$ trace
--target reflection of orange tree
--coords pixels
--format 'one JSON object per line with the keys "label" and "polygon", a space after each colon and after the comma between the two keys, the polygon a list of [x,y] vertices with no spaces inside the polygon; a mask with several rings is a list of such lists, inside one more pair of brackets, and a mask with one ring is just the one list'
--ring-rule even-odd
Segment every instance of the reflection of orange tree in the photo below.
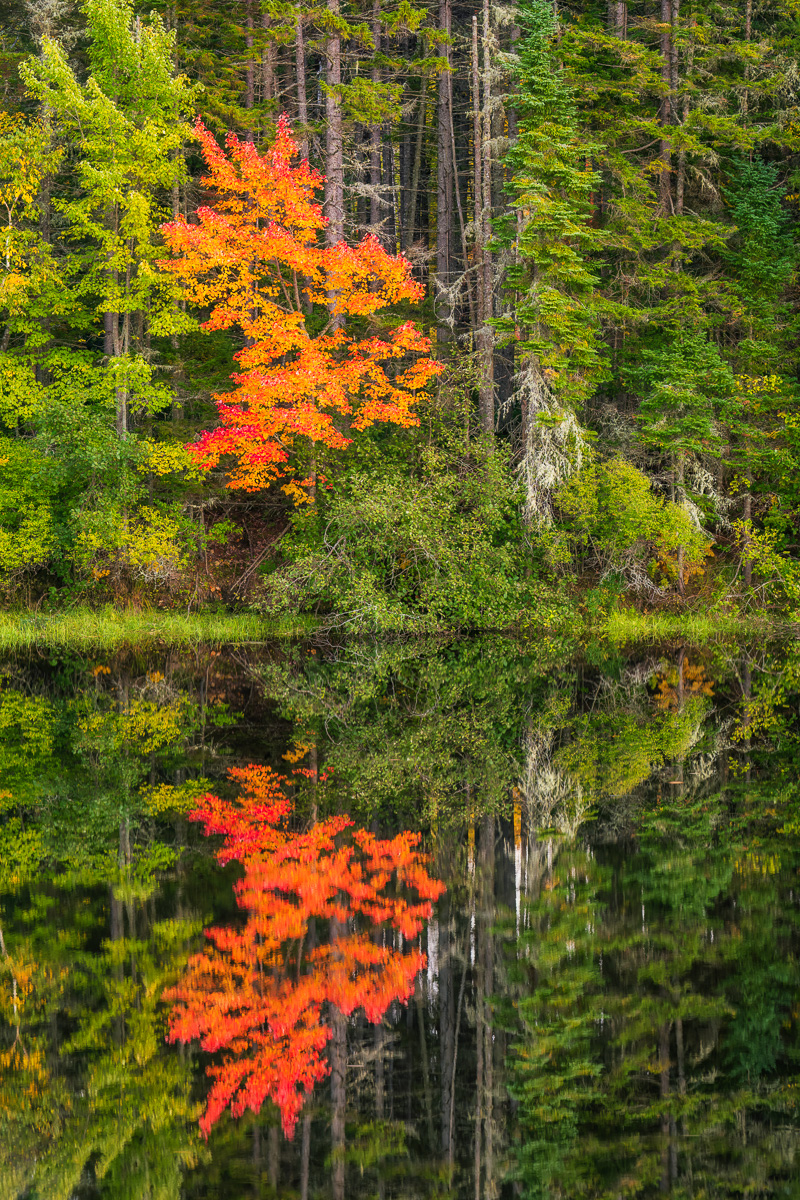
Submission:
{"label": "reflection of orange tree", "polygon": [[[248,914],[244,927],[208,929],[208,948],[191,959],[184,979],[165,994],[174,1004],[168,1035],[173,1042],[199,1038],[205,1051],[222,1053],[222,1061],[207,1068],[213,1083],[200,1127],[206,1135],[228,1106],[235,1117],[249,1109],[257,1113],[268,1097],[279,1107],[285,1134],[291,1137],[306,1096],[329,1071],[323,1052],[332,1032],[321,1014],[326,1002],[347,1016],[360,1006],[370,1022],[378,1023],[394,999],[405,1001],[413,993],[415,975],[426,965],[420,950],[397,948],[395,936],[375,937],[381,925],[407,939],[415,938],[445,887],[427,874],[425,857],[417,850],[420,835],[406,832],[386,841],[357,828],[346,815],[329,818],[298,834],[287,828],[293,807],[282,790],[286,779],[265,766],[230,771],[243,793],[235,804],[207,794],[191,816],[204,824],[204,833],[224,835],[219,862],[240,861],[245,874],[236,887],[238,905]],[[330,939],[317,941],[324,921],[330,922]]]}

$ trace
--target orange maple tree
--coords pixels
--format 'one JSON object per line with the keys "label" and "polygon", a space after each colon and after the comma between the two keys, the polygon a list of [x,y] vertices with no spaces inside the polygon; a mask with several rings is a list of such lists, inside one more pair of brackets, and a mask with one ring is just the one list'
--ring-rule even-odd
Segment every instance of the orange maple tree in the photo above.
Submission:
{"label": "orange maple tree", "polygon": [[401,946],[419,934],[444,886],[428,874],[417,834],[404,832],[391,839],[378,839],[343,815],[328,818],[299,833],[291,830],[292,805],[283,790],[287,779],[266,767],[251,766],[228,773],[242,786],[239,801],[229,802],[209,793],[189,816],[204,824],[204,832],[225,837],[217,856],[220,862],[240,861],[245,873],[236,886],[237,902],[247,916],[242,926],[207,929],[208,947],[190,959],[184,979],[164,995],[172,1004],[168,1037],[172,1042],[199,1039],[203,1050],[222,1053],[221,1061],[207,1068],[213,1082],[200,1126],[205,1136],[227,1107],[235,1117],[249,1109],[257,1113],[268,1097],[279,1107],[285,1136],[292,1137],[304,1100],[329,1071],[324,1051],[332,1031],[324,1019],[325,1006],[333,1005],[347,1016],[360,1006],[370,1022],[378,1023],[394,1000],[407,1001],[427,958],[418,948]]}
{"label": "orange maple tree", "polygon": [[[367,317],[401,300],[419,301],[425,289],[413,280],[407,259],[388,254],[373,235],[356,245],[325,246],[321,237],[328,222],[314,196],[325,179],[304,160],[299,161],[287,118],[280,117],[275,142],[262,156],[253,145],[228,134],[226,154],[198,118],[195,128],[209,171],[203,182],[216,193],[215,207],[198,207],[193,224],[181,218],[161,228],[173,256],[160,264],[179,279],[187,298],[211,311],[202,328],[212,330],[240,328],[246,344],[235,356],[242,370],[231,376],[236,389],[216,396],[220,424],[188,448],[198,464],[214,466],[226,454],[238,461],[228,486],[255,490],[288,473],[289,453],[298,435],[338,449],[350,444],[348,433],[382,421],[410,427],[418,422],[413,410],[417,392],[441,369],[427,354],[431,341],[410,321],[381,336],[352,338],[343,327],[348,317]],[[308,331],[306,317],[324,305],[328,321],[316,336]],[[285,485],[299,495],[300,483]]]}

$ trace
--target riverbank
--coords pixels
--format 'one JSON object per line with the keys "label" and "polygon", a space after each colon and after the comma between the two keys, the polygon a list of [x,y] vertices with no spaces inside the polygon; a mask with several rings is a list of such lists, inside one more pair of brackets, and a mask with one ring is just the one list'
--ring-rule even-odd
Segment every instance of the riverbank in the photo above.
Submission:
{"label": "riverbank", "polygon": [[[110,651],[126,646],[154,644],[181,646],[247,643],[308,637],[325,626],[314,616],[267,618],[255,614],[215,612],[184,613],[110,608],[99,609],[77,608],[58,613],[0,612],[0,653],[54,649]],[[632,610],[613,611],[588,621],[575,609],[555,614],[551,609],[541,621],[533,614],[506,633],[529,639],[552,633],[579,642],[587,636],[617,645],[664,642],[680,638],[688,642],[701,643],[721,637],[784,637],[797,631],[796,624],[738,613],[660,613],[642,614]],[[402,636],[441,635],[457,631],[421,629],[417,635],[408,629]],[[504,631],[472,629],[470,634]]]}
{"label": "riverbank", "polygon": [[186,646],[214,643],[238,643],[297,638],[311,633],[318,623],[312,617],[266,619],[255,614],[233,614],[218,612],[185,613],[107,608],[96,610],[78,608],[59,613],[0,613],[0,653],[44,649],[101,650],[111,651],[126,645],[160,644]]}

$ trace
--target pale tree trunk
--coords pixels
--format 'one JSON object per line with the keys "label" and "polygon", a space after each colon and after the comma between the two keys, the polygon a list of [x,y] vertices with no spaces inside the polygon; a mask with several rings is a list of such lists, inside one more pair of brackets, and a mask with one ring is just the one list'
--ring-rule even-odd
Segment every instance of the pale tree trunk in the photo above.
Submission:
{"label": "pale tree trunk", "polygon": [[[485,431],[492,431],[494,427],[494,414],[491,351],[487,321],[490,315],[491,300],[486,287],[487,276],[486,263],[487,252],[484,242],[484,222],[483,203],[485,191],[483,176],[487,159],[483,149],[484,132],[483,115],[481,109],[478,28],[477,16],[473,16],[471,68],[473,136],[473,188],[474,264],[477,297],[476,314],[477,321],[476,340],[479,356],[479,413],[481,428]],[[487,274],[491,279],[491,265]]]}
{"label": "pale tree trunk", "polygon": [[306,84],[306,68],[302,14],[298,11],[296,21],[296,35],[295,58],[296,80],[297,116],[301,134],[301,140],[299,144],[299,151],[301,159],[307,159],[309,154],[307,135],[308,118]]}
{"label": "pale tree trunk", "polygon": [[[745,17],[745,40],[748,44],[751,40],[752,26],[752,0],[746,0]],[[748,123],[749,95],[749,91],[746,87],[741,100],[743,123],[746,127]],[[744,70],[745,81],[749,83],[750,75],[750,63],[746,62]]]}
{"label": "pale tree trunk", "polygon": [[383,206],[387,210],[386,229],[381,240],[391,254],[396,254],[397,248],[395,189],[394,148],[391,138],[391,129],[387,123],[383,127],[382,160],[383,164],[382,177],[382,186]]}
{"label": "pale tree trunk", "polygon": [[[326,148],[325,216],[329,219],[326,234],[327,245],[333,246],[344,238],[344,188],[342,111],[339,97],[336,91],[341,83],[341,36],[334,30],[327,39],[326,48],[328,91],[325,98]],[[336,19],[339,15],[339,0],[328,0],[328,10]]]}
{"label": "pale tree trunk", "polygon": [[454,109],[452,85],[452,73],[449,78],[450,143],[452,156],[454,193],[458,218],[461,243],[463,271],[465,272],[465,280],[471,330],[475,330],[476,320],[476,311],[473,296],[473,283],[469,271],[469,258],[466,231],[459,178],[458,162],[453,113]]}
{"label": "pale tree trunk", "polygon": [[[369,222],[373,232],[379,235],[383,242],[383,231],[378,229],[382,220],[381,207],[381,129],[379,123],[372,123],[369,128],[370,144],[370,213]],[[381,17],[380,0],[373,0],[372,19],[372,28],[376,56],[380,51]],[[380,81],[380,73],[378,67],[374,65],[371,75],[372,82],[377,85]]]}
{"label": "pale tree trunk", "polygon": [[[245,41],[247,58],[246,63],[246,76],[245,107],[249,112],[254,106],[254,93],[255,67],[253,55],[253,27],[252,0],[247,0],[246,15]],[[248,128],[246,132],[246,140],[250,142],[254,141],[252,128]]]}
{"label": "pale tree trunk", "polygon": [[[449,298],[451,257],[452,203],[453,184],[450,148],[449,73],[451,57],[451,48],[448,41],[439,47],[439,55],[447,60],[447,69],[440,72],[439,79],[437,111],[437,207],[436,230],[436,275],[439,289],[446,289],[437,296],[437,308],[440,319],[437,334],[439,343],[450,341],[452,306]],[[450,37],[451,29],[451,0],[439,0],[438,21],[440,31]]]}
{"label": "pale tree trunk", "polygon": [[275,96],[275,54],[274,45],[269,35],[270,19],[268,13],[262,13],[262,28],[264,36],[264,43],[262,51],[262,102],[269,103]]}
{"label": "pale tree trunk", "polygon": [[[326,123],[326,162],[325,201],[324,210],[328,220],[326,231],[326,243],[331,248],[344,239],[344,188],[342,111],[338,93],[328,90],[325,99]],[[341,82],[341,38],[334,30],[327,39],[326,48],[328,89],[337,89]],[[344,318],[336,311],[337,299],[336,294],[328,291],[328,303],[333,328],[341,328]],[[328,0],[328,10],[335,18],[339,17],[339,0]]]}
{"label": "pale tree trunk", "polygon": [[427,104],[428,72],[424,71],[420,79],[420,95],[411,183],[410,192],[406,215],[403,248],[408,249],[414,240],[416,229],[416,215],[423,151]]}
{"label": "pale tree trunk", "polygon": [[609,0],[608,9],[608,20],[609,30],[616,38],[623,39],[626,37],[627,27],[627,7],[626,0]]}

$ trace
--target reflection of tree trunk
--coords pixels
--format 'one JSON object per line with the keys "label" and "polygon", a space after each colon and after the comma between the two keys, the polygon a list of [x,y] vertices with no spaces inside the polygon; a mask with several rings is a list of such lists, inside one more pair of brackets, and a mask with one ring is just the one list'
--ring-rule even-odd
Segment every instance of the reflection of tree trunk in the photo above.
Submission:
{"label": "reflection of tree trunk", "polygon": [[[685,467],[683,450],[679,450],[677,458],[676,473],[677,477],[676,498],[678,504],[683,508],[685,501]],[[685,565],[685,548],[682,543],[678,548],[677,575],[677,583],[679,595],[683,597],[685,593],[685,583],[684,579]]]}
{"label": "reflection of tree trunk", "polygon": [[343,1014],[333,1007],[331,1016],[332,1034],[331,1043],[331,1090],[332,1110],[331,1125],[332,1171],[331,1175],[333,1200],[345,1200],[345,1135],[346,1087],[347,1021]]}
{"label": "reflection of tree trunk", "polygon": [[308,1200],[309,1192],[309,1179],[310,1157],[311,1135],[311,1119],[307,1112],[303,1117],[302,1130],[301,1155],[301,1177],[300,1192],[301,1200]]}
{"label": "reflection of tree trunk", "polygon": [[450,1159],[452,1155],[450,1120],[451,1104],[452,1064],[454,1048],[453,1033],[453,980],[452,935],[449,894],[445,894],[440,904],[439,915],[439,989],[440,1055],[441,1089],[441,1144],[443,1153]]}
{"label": "reflection of tree trunk", "polygon": [[452,1069],[450,1079],[450,1104],[448,1138],[448,1163],[451,1174],[451,1179],[454,1163],[454,1146],[455,1140],[454,1127],[457,1066],[457,1061],[461,1018],[467,974],[467,963],[465,955],[456,1013],[455,1026],[455,1035],[453,1041]]}
{"label": "reflection of tree trunk", "polygon": [[262,1153],[261,1128],[257,1118],[252,1129],[252,1155],[253,1177],[253,1194],[254,1200],[258,1200],[261,1193],[261,1175]]}
{"label": "reflection of tree trunk", "polygon": [[[679,1094],[683,1100],[686,1097],[687,1091],[685,1071],[685,1059],[683,1035],[683,1027],[682,1018],[678,1017],[676,1020],[676,1049],[677,1055],[678,1089]],[[684,1138],[687,1134],[687,1125],[685,1112],[682,1112],[681,1119],[681,1131]]]}
{"label": "reflection of tree trunk", "polygon": [[276,1123],[269,1128],[268,1147],[268,1167],[270,1186],[277,1192],[280,1174],[280,1129]]}
{"label": "reflection of tree trunk", "polygon": [[427,1128],[429,1145],[433,1152],[435,1145],[432,1095],[425,1027],[425,1007],[423,1003],[421,975],[418,973],[415,986],[415,1003],[419,1028],[420,1048],[422,1066]]}
{"label": "reflection of tree trunk", "polygon": [[493,1168],[493,1137],[494,1043],[490,1002],[494,987],[494,940],[491,931],[494,913],[495,820],[493,816],[484,818],[481,834],[482,868],[482,882],[484,890],[483,918],[484,922],[484,1003],[485,1007],[484,1028],[485,1047],[484,1054],[485,1096],[484,1103],[485,1181],[484,1196],[489,1200],[495,1195]]}
{"label": "reflection of tree trunk", "polygon": [[474,1178],[475,1200],[480,1200],[481,1190],[482,1128],[482,1107],[484,1091],[484,1052],[483,1019],[484,967],[481,950],[479,929],[478,936],[479,945],[476,960],[476,1099],[474,1143]]}
{"label": "reflection of tree trunk", "polygon": [[659,1053],[660,1095],[663,1102],[661,1124],[662,1145],[661,1154],[661,1168],[660,1191],[667,1191],[669,1187],[669,1148],[670,1121],[667,1109],[667,1103],[669,1095],[669,1062],[670,1046],[669,1042],[670,1028],[669,1022],[665,1022],[659,1029]]}
{"label": "reflection of tree trunk", "polygon": [[[331,1086],[331,1138],[332,1160],[331,1176],[333,1200],[345,1200],[345,1132],[346,1098],[347,1032],[347,1020],[336,1006],[331,1006],[330,1014],[332,1034],[330,1044]],[[339,921],[331,920],[331,936],[332,950],[335,956],[337,940],[346,934],[346,928]]]}
{"label": "reflection of tree trunk", "polygon": [[[113,885],[110,889],[110,935],[112,943],[121,941],[124,937],[124,917],[122,901],[116,896]],[[113,1034],[115,1045],[121,1046],[124,1039],[124,1017],[120,1011],[113,1017]],[[113,976],[121,986],[124,976],[124,970],[121,959],[114,955],[116,960],[113,967]]]}
{"label": "reflection of tree trunk", "polygon": [[[377,1122],[382,1123],[385,1118],[385,1065],[384,1061],[385,1049],[385,1033],[383,1025],[379,1023],[374,1028],[375,1072],[375,1114]],[[385,1200],[385,1182],[381,1173],[378,1184],[378,1200]]]}

